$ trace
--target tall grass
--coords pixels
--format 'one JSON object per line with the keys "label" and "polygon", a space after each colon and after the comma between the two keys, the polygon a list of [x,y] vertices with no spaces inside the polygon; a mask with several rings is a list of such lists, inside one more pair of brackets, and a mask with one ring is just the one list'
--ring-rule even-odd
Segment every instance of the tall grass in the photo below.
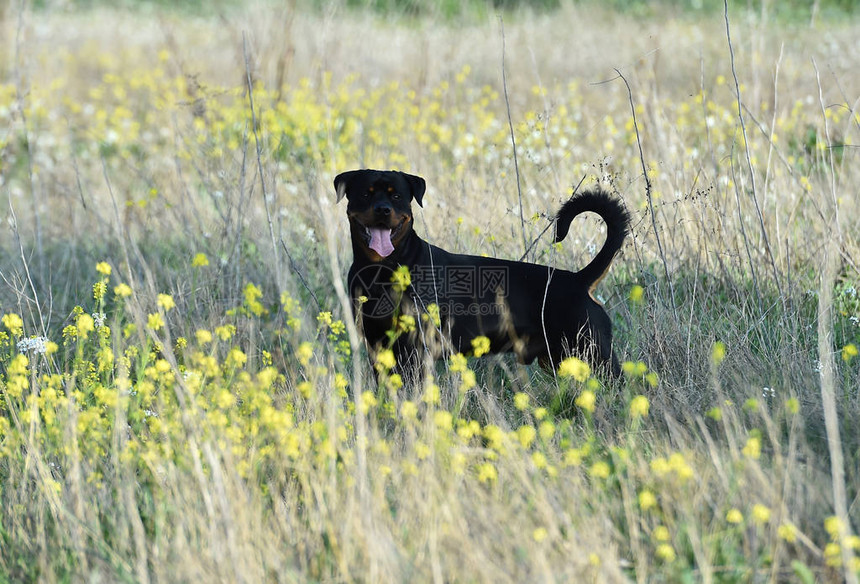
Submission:
{"label": "tall grass", "polygon": [[[505,61],[510,120],[502,86],[500,33],[496,20],[462,26],[421,19],[403,26],[331,3],[321,14],[260,6],[227,18],[124,15],[110,11],[6,13],[0,36],[0,192],[8,233],[0,241],[0,580],[259,581],[834,581],[856,578],[860,434],[857,430],[860,328],[858,275],[856,22],[827,22],[825,29],[796,30],[790,39],[764,21],[730,14],[734,68],[721,15],[701,21],[646,20],[577,5],[505,21]],[[518,258],[574,186],[600,181],[621,195],[636,219],[631,240],[598,291],[613,316],[626,376],[618,383],[597,379],[579,365],[564,368],[558,377],[503,357],[481,360],[452,355],[421,387],[404,387],[383,358],[371,365],[352,324],[342,282],[350,255],[342,208],[335,207],[331,179],[337,172],[356,167],[402,168],[425,176],[430,187],[415,225],[424,238],[454,251]],[[601,224],[582,219],[561,247],[541,238],[526,258],[575,270],[601,243]],[[843,478],[831,468],[839,438]],[[509,122],[517,145],[516,173]]]}

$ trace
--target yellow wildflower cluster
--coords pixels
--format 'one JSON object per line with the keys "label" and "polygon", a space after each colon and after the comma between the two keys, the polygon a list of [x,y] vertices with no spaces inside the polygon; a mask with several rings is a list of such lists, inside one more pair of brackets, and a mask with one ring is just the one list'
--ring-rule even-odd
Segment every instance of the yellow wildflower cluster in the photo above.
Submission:
{"label": "yellow wildflower cluster", "polygon": [[825,545],[824,553],[827,564],[834,567],[839,567],[843,565],[844,551],[850,550],[853,563],[849,568],[855,572],[860,572],[860,536],[853,534],[849,534],[849,529],[846,523],[836,516],[830,516],[825,519],[824,524],[825,529],[831,540]]}
{"label": "yellow wildflower cluster", "polygon": [[[603,422],[597,404],[626,412],[636,429],[652,422],[652,403],[644,394],[661,383],[644,362],[624,362],[625,384],[637,390],[619,399],[601,390],[588,364],[572,356],[558,364],[558,379],[576,390],[575,404],[588,420],[583,429],[532,404],[532,385],[513,385],[513,418],[472,416],[467,402],[478,382],[467,357],[489,353],[491,339],[475,337],[465,354],[451,355],[446,373],[406,392],[391,349],[376,351],[373,367],[389,391],[377,391],[353,362],[346,324],[323,305],[314,321],[296,294],[266,299],[267,286],[239,280],[233,310],[182,328],[188,286],[150,298],[127,266],[109,259],[97,263],[90,310],[78,309],[62,323],[63,346],[30,334],[31,315],[4,314],[0,319],[0,467],[19,460],[28,478],[42,472],[47,489],[58,497],[74,478],[67,469],[84,467],[88,484],[99,485],[127,467],[138,481],[161,485],[168,468],[194,468],[205,481],[220,479],[216,451],[251,485],[275,486],[272,495],[302,491],[302,508],[332,494],[306,481],[312,471],[326,476],[326,484],[350,485],[365,479],[374,487],[431,476],[434,489],[449,483],[499,495],[521,488],[529,493],[530,507],[564,507],[563,496],[546,505],[539,487],[556,478],[598,498],[630,480],[633,506],[647,515],[655,559],[665,565],[684,561],[681,537],[671,522],[678,486],[685,494],[706,463],[691,450],[658,456],[623,445],[604,448],[593,429]],[[34,78],[25,91],[12,82],[0,83],[0,146],[5,184],[14,190],[36,177],[40,184],[52,184],[50,163],[74,151],[83,184],[101,184],[104,168],[145,169],[146,185],[121,189],[127,222],[143,209],[154,223],[176,204],[167,188],[184,164],[199,170],[230,168],[245,151],[250,130],[260,137],[261,175],[289,188],[267,194],[266,204],[306,181],[308,169],[347,169],[357,165],[408,169],[421,160],[425,174],[456,183],[469,174],[475,182],[514,174],[506,106],[495,88],[476,84],[467,66],[447,80],[418,89],[395,82],[370,87],[355,76],[337,82],[327,73],[279,87],[252,85],[257,117],[251,120],[247,87],[200,84],[166,66],[164,56],[148,66],[93,53],[66,57],[70,78],[84,66],[90,71],[84,90]],[[779,204],[792,210],[817,187],[812,164],[827,146],[819,137],[797,145],[820,112],[800,100],[775,117],[766,138],[739,133],[735,105],[724,78],[715,79],[717,90],[635,106],[640,122],[653,109],[655,132],[661,123],[672,130],[659,155],[645,161],[657,201],[711,166],[733,167],[738,151],[749,145],[752,161],[770,160],[773,145],[785,145],[767,175],[771,184],[790,175],[798,191],[781,194]],[[639,168],[636,128],[620,85],[605,84],[606,107],[592,119],[583,116],[583,90],[574,82],[536,88],[520,106],[512,122],[523,178],[555,176],[556,172],[610,153],[618,167]],[[717,521],[732,531],[770,525],[781,540],[790,544],[803,537],[798,527],[780,517],[779,507],[771,502],[720,510]],[[832,518],[824,526],[831,539],[824,551],[828,563],[838,567],[845,549],[858,550],[859,542]],[[215,249],[187,257],[192,287],[227,261]],[[547,549],[559,531],[576,532],[565,509],[563,526],[541,521],[522,533]],[[750,431],[740,449],[746,468],[764,465],[762,435]],[[397,317],[395,334],[408,334],[424,323],[406,314]],[[715,371],[726,363],[727,345],[716,341],[709,357]],[[259,348],[261,327],[277,319],[277,340]],[[634,308],[647,300],[645,287],[634,285],[627,296]],[[840,349],[843,362],[855,366],[858,348],[851,341]],[[394,288],[402,292],[412,283],[408,269],[395,272]],[[834,125],[852,104],[837,104],[824,114]],[[715,182],[719,197],[735,187],[719,170]],[[440,307],[432,304],[422,319],[440,327]],[[349,563],[349,557],[327,557],[309,564]],[[465,235],[482,241],[484,227],[469,226]],[[743,406],[749,415],[765,407],[751,399]],[[729,419],[728,408],[710,411],[713,420]],[[785,410],[797,415],[801,404],[792,397]],[[338,554],[343,547],[332,532],[329,546]],[[357,459],[367,464],[369,478],[359,476]],[[30,164],[34,143],[44,164]],[[129,316],[136,302],[145,308],[139,318]],[[53,190],[46,189],[45,208],[52,208]],[[36,464],[35,448],[51,466]],[[590,553],[591,565],[600,565],[601,557]],[[74,510],[65,500],[54,508]],[[660,160],[680,160],[675,169]],[[337,496],[324,503],[336,510]]]}

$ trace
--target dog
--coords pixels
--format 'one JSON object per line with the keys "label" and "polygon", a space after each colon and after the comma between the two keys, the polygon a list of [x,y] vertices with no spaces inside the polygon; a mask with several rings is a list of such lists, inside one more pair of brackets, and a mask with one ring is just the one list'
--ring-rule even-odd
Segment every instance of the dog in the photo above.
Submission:
{"label": "dog", "polygon": [[[397,171],[361,169],[341,173],[333,180],[338,202],[345,196],[354,258],[347,277],[356,318],[371,351],[391,347],[401,373],[420,374],[423,348],[434,358],[473,351],[472,340],[482,335],[491,341],[479,353],[514,352],[521,362],[530,363],[536,359],[546,368],[554,370],[567,355],[574,355],[588,362],[592,368],[616,377],[622,372],[612,346],[611,320],[602,305],[593,296],[594,289],[607,272],[629,230],[630,217],[621,202],[598,188],[573,195],[556,214],[555,242],[563,241],[575,216],[588,211],[598,214],[608,227],[605,243],[588,265],[576,272],[526,262],[451,253],[424,241],[415,231],[411,203],[422,206],[427,183],[421,177]],[[401,272],[394,276],[400,266],[409,268],[409,282]]]}

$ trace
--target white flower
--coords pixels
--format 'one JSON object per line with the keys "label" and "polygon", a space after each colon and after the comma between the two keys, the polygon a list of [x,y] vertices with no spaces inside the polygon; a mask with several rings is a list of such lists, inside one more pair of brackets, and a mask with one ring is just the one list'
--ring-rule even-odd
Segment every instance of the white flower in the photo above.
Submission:
{"label": "white flower", "polygon": [[39,354],[45,354],[47,349],[46,346],[48,339],[43,336],[36,336],[20,340],[17,344],[18,351],[22,353],[30,351]]}
{"label": "white flower", "polygon": [[96,328],[101,328],[104,324],[106,317],[105,313],[92,313],[91,315],[93,319]]}

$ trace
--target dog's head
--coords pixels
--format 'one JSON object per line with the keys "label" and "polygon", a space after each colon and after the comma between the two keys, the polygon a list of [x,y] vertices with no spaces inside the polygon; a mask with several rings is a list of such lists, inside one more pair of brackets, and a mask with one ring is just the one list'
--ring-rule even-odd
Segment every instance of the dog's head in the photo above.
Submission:
{"label": "dog's head", "polygon": [[413,219],[411,205],[413,198],[421,207],[426,185],[423,178],[397,171],[385,171],[365,169],[345,172],[338,175],[334,181],[338,202],[345,196],[348,201],[347,211],[353,238],[371,262],[381,261],[394,253],[411,232]]}

